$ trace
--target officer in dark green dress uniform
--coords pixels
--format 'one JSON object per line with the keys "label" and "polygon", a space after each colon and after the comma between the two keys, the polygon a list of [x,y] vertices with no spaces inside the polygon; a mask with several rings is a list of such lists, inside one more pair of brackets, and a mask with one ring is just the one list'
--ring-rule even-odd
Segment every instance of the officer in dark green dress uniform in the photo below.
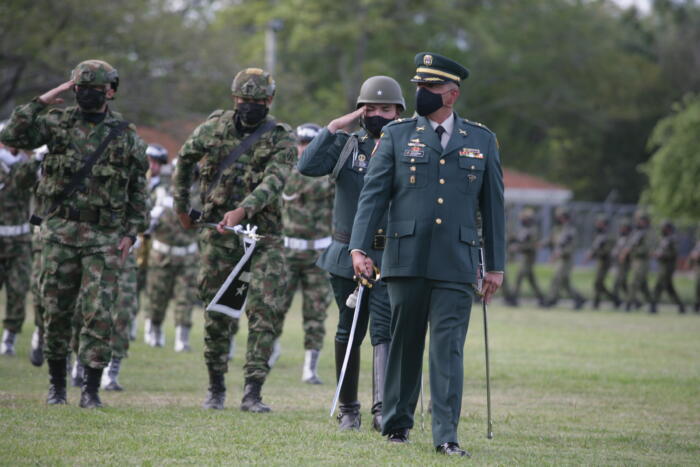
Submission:
{"label": "officer in dark green dress uniform", "polygon": [[[330,280],[340,313],[338,327],[335,338],[336,373],[339,375],[347,348],[354,310],[346,305],[347,298],[355,289],[351,259],[348,253],[348,244],[359,197],[372,153],[383,126],[397,118],[406,107],[399,84],[392,78],[385,76],[375,76],[366,80],[361,87],[355,111],[334,120],[316,136],[303,153],[298,164],[299,171],[304,175],[315,177],[329,175],[336,181],[336,190],[333,212],[333,226],[332,243],[321,255],[317,264],[330,274]],[[360,365],[360,345],[366,333],[369,321],[371,343],[374,351],[373,362],[373,425],[376,430],[381,430],[381,418],[385,369],[390,337],[390,307],[386,284],[380,281],[371,289],[367,289],[356,329],[345,378],[339,395],[340,411],[338,418],[341,430],[360,429],[360,404],[357,397]],[[365,248],[370,257],[379,265],[385,242],[386,213],[373,229],[370,244]],[[363,129],[358,132],[350,134],[340,130],[356,124],[359,119]]]}
{"label": "officer in dark green dress uniform", "polygon": [[505,255],[505,221],[502,174],[497,139],[487,127],[459,117],[452,109],[460,94],[460,84],[468,75],[468,70],[452,60],[432,53],[419,53],[415,58],[417,69],[412,81],[417,83],[416,106],[419,117],[398,121],[386,126],[373,156],[360,198],[350,243],[355,274],[369,274],[374,260],[364,254],[369,251],[377,228],[388,210],[387,241],[382,260],[382,276],[387,283],[392,310],[390,346],[384,395],[383,432],[391,442],[407,443],[419,394],[426,331],[430,322],[430,380],[432,403],[432,433],[437,452],[449,455],[468,456],[458,445],[457,431],[461,409],[463,382],[463,351],[475,289],[479,259],[479,233],[477,229],[477,210],[481,213],[487,272],[482,290],[487,301],[502,284]]}

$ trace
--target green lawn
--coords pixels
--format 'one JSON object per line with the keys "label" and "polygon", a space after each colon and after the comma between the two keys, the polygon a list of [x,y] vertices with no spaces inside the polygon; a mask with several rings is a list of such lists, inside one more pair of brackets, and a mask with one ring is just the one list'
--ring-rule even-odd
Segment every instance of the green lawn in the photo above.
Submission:
{"label": "green lawn", "polygon": [[[650,464],[698,465],[700,461],[700,315],[679,316],[670,308],[663,308],[658,316],[635,312],[510,309],[495,305],[490,308],[494,440],[486,440],[483,332],[480,309],[475,308],[466,347],[465,370],[466,376],[460,436],[462,445],[472,452],[472,460],[448,460],[487,465],[627,465]],[[245,333],[239,334],[237,352],[228,378],[227,410],[218,413],[200,409],[206,386],[206,373],[202,356],[202,321],[199,309],[193,334],[194,352],[176,355],[171,347],[173,340],[172,321],[168,321],[167,349],[147,348],[140,339],[134,344],[121,379],[127,391],[119,394],[103,393],[104,410],[88,411],[77,408],[78,390],[70,387],[68,407],[47,407],[44,402],[47,384],[47,369],[31,367],[27,357],[31,328],[29,321],[18,341],[18,357],[0,357],[0,464],[216,464],[376,464],[409,465],[441,464],[447,460],[433,453],[428,413],[423,432],[418,415],[409,446],[390,445],[370,429],[371,377],[371,348],[365,343],[361,394],[364,422],[361,432],[339,433],[327,413],[334,390],[331,348],[333,331],[329,331],[321,361],[322,387],[300,383],[303,353],[298,299],[288,317],[282,356],[264,388],[264,398],[275,410],[270,414],[251,414],[239,412]],[[337,314],[331,310],[328,327],[334,329]]]}

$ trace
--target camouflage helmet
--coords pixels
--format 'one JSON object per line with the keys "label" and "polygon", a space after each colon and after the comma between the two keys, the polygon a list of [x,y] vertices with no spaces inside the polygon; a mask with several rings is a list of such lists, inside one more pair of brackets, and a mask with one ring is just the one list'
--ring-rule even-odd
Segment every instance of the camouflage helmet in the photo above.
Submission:
{"label": "camouflage helmet", "polygon": [[608,216],[604,213],[600,213],[596,215],[595,220],[595,224],[601,224],[608,225],[610,221]]}
{"label": "camouflage helmet", "polygon": [[168,161],[168,152],[166,148],[159,144],[149,144],[146,151],[146,155],[150,158],[162,164],[166,164]]}
{"label": "camouflage helmet", "polygon": [[116,92],[119,82],[119,76],[116,69],[106,62],[101,60],[91,59],[80,63],[71,71],[71,79],[75,85],[84,86],[110,85]]}
{"label": "camouflage helmet", "polygon": [[632,220],[628,217],[622,217],[619,221],[618,225],[618,229],[621,230],[625,229],[627,230],[631,229],[632,225]]}
{"label": "camouflage helmet", "polygon": [[519,218],[521,221],[526,220],[530,220],[534,218],[535,217],[535,213],[534,209],[530,207],[525,207],[527,208],[522,209],[519,214]]}
{"label": "camouflage helmet", "polygon": [[569,207],[565,206],[558,206],[555,210],[555,217],[559,218],[560,217],[565,217],[569,218],[571,217],[571,213]]}
{"label": "camouflage helmet", "polygon": [[296,139],[298,143],[305,144],[310,143],[316,136],[319,132],[321,128],[320,126],[314,123],[306,123],[301,125],[296,128]]}
{"label": "camouflage helmet", "polygon": [[405,110],[405,103],[399,83],[391,77],[379,75],[368,78],[362,85],[357,99],[356,108],[358,108],[362,105],[367,104],[395,104],[399,106],[401,111]]}
{"label": "camouflage helmet", "polygon": [[246,68],[238,73],[234,78],[231,87],[232,95],[236,97],[256,99],[266,99],[274,96],[276,87],[275,82],[271,75],[267,72],[260,68]]}
{"label": "camouflage helmet", "polygon": [[675,231],[675,226],[673,222],[669,219],[664,219],[661,224],[661,229],[662,231],[667,230],[671,232]]}
{"label": "camouflage helmet", "polygon": [[644,209],[643,208],[639,208],[634,212],[634,217],[635,221],[640,220],[644,220],[648,222],[650,221],[650,216],[648,212]]}

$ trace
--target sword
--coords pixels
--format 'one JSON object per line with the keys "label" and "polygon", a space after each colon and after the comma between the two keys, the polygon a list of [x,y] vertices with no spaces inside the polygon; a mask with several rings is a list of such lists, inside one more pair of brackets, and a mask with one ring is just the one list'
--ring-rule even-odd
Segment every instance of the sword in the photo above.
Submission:
{"label": "sword", "polygon": [[355,331],[357,322],[362,305],[362,301],[365,289],[368,288],[372,288],[374,282],[379,279],[379,271],[375,268],[375,278],[371,279],[364,277],[360,277],[358,281],[358,291],[350,333],[347,347],[333,400],[329,416],[333,416],[336,408],[340,392],[344,379],[354,339]]}

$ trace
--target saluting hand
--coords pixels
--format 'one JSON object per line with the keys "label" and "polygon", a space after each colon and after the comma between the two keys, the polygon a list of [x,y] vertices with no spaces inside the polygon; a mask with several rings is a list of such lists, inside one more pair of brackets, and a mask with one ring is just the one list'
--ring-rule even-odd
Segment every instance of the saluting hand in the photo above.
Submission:
{"label": "saluting hand", "polygon": [[355,123],[364,115],[365,111],[365,107],[363,106],[352,112],[337,118],[330,122],[327,127],[330,132],[334,134],[340,129],[347,128]]}
{"label": "saluting hand", "polygon": [[217,227],[217,231],[222,234],[231,234],[232,232],[224,228],[227,227],[232,227],[241,223],[245,216],[245,210],[242,206],[231,211],[226,212],[223,219],[218,223]]}
{"label": "saluting hand", "polygon": [[487,272],[484,278],[482,288],[483,297],[486,303],[490,303],[492,297],[501,286],[503,282],[503,273]]}
{"label": "saluting hand", "polygon": [[59,95],[66,91],[71,89],[74,84],[72,80],[70,80],[64,83],[41,95],[39,98],[40,101],[47,105],[51,105],[60,104],[64,102],[63,98],[59,97]]}

